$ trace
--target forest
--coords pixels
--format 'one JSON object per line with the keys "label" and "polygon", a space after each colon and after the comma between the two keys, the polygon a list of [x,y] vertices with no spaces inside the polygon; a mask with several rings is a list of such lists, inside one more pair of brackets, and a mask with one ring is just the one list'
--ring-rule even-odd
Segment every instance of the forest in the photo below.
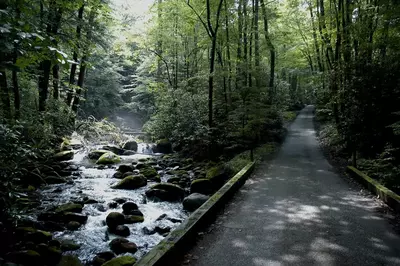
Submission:
{"label": "forest", "polygon": [[342,165],[355,165],[394,191],[400,193],[400,3],[394,0],[151,0],[146,20],[131,12],[147,1],[87,0],[2,0],[0,4],[0,192],[1,221],[13,215],[12,208],[21,193],[39,188],[28,179],[59,150],[60,144],[74,133],[100,136],[127,131],[139,131],[145,133],[141,140],[150,143],[167,143],[183,158],[211,164],[235,159],[234,164],[246,163],[251,152],[280,143],[285,138],[285,127],[305,105],[314,105],[320,141]]}

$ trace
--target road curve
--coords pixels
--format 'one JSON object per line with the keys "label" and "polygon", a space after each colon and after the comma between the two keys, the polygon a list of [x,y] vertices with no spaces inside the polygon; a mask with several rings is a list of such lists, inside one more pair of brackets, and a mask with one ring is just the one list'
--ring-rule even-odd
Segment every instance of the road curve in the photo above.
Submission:
{"label": "road curve", "polygon": [[185,264],[200,266],[294,265],[400,265],[400,237],[396,234],[387,220],[377,213],[376,209],[378,205],[374,200],[360,193],[334,172],[332,166],[327,162],[319,148],[314,131],[312,106],[307,106],[299,115],[290,127],[287,138],[276,158],[268,165],[262,164],[232,200],[218,218],[211,232],[204,235],[191,251]]}

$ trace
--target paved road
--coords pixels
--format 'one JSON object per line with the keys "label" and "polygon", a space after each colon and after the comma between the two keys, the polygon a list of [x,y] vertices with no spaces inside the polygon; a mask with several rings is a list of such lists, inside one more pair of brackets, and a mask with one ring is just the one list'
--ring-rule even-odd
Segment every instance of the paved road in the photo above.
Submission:
{"label": "paved road", "polygon": [[312,106],[304,109],[289,129],[289,133],[279,153],[270,165],[262,165],[255,172],[217,220],[213,230],[204,236],[189,253],[192,255],[189,265],[219,266],[288,265],[400,265],[400,239],[391,226],[376,210],[378,203],[371,198],[364,196],[357,190],[350,187],[349,183],[335,173],[320,151],[316,138],[313,123]]}

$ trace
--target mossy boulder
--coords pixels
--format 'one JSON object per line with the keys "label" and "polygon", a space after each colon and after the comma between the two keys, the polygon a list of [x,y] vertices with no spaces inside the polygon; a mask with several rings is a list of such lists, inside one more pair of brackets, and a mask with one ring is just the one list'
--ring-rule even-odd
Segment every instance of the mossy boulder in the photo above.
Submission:
{"label": "mossy boulder", "polygon": [[135,264],[136,262],[136,258],[129,256],[122,256],[113,259],[103,264],[102,266],[131,266]]}
{"label": "mossy boulder", "polygon": [[127,226],[123,225],[119,225],[114,228],[109,228],[109,232],[113,233],[114,234],[119,236],[126,237],[130,235],[130,230]]}
{"label": "mossy boulder", "polygon": [[82,212],[83,206],[80,204],[72,203],[69,203],[58,206],[55,210],[55,212],[58,213],[71,212],[78,213]]}
{"label": "mossy boulder", "polygon": [[121,158],[119,156],[112,152],[109,152],[104,154],[97,160],[96,164],[106,165],[119,163],[121,162]]}
{"label": "mossy boulder", "polygon": [[88,158],[93,160],[97,160],[104,154],[110,152],[107,150],[93,150],[89,152],[88,157]]}
{"label": "mossy boulder", "polygon": [[136,203],[132,202],[125,202],[122,207],[123,211],[123,214],[128,215],[132,213],[134,211],[138,210],[138,205]]}
{"label": "mossy boulder", "polygon": [[52,234],[46,231],[38,230],[31,227],[19,227],[17,228],[16,229],[16,236],[17,238],[25,241],[32,242],[36,244],[41,243],[45,243],[51,240],[52,238]]}
{"label": "mossy boulder", "polygon": [[63,138],[63,141],[60,146],[60,150],[62,151],[66,151],[74,149],[79,149],[84,147],[83,143],[80,140],[76,139],[71,139]]}
{"label": "mossy boulder", "polygon": [[130,176],[126,177],[117,184],[112,187],[112,188],[117,189],[136,189],[147,185],[147,179],[142,175],[136,175],[134,176]]}
{"label": "mossy boulder", "polygon": [[80,261],[78,257],[71,255],[63,255],[61,259],[57,265],[58,266],[83,266],[82,262]]}
{"label": "mossy boulder", "polygon": [[74,152],[72,151],[62,151],[54,155],[54,159],[57,161],[65,161],[72,160],[74,156]]}
{"label": "mossy boulder", "polygon": [[172,146],[171,142],[167,139],[161,139],[156,142],[155,152],[159,153],[168,154],[173,152],[172,147]]}
{"label": "mossy boulder", "polygon": [[47,265],[55,265],[61,260],[62,254],[61,249],[60,251],[57,247],[51,246],[49,246],[43,243],[37,246],[36,249],[43,259]]}
{"label": "mossy boulder", "polygon": [[184,198],[183,203],[182,201],[183,207],[184,209],[188,211],[194,211],[207,201],[209,198],[209,196],[198,193],[193,193],[188,196],[189,197]]}
{"label": "mossy boulder", "polygon": [[133,140],[128,140],[130,141],[125,142],[123,146],[123,149],[127,150],[136,151],[137,151],[138,147],[138,146],[137,142]]}
{"label": "mossy boulder", "polygon": [[6,260],[19,264],[26,265],[43,265],[43,260],[41,256],[38,252],[31,250],[24,250],[20,251],[16,251],[8,254],[7,253]]}
{"label": "mossy boulder", "polygon": [[152,181],[161,182],[161,181],[160,177],[158,173],[153,167],[149,166],[146,167],[141,169],[140,170],[140,174],[141,174],[147,178],[147,179]]}
{"label": "mossy boulder", "polygon": [[110,151],[113,153],[117,154],[118,155],[122,155],[124,153],[124,149],[120,148],[119,146],[113,145],[105,145],[107,146],[103,146],[102,149]]}
{"label": "mossy boulder", "polygon": [[157,199],[165,201],[178,201],[183,199],[185,191],[179,186],[174,184],[168,183],[162,183],[154,185],[147,191],[146,192],[146,196],[150,198]]}
{"label": "mossy boulder", "polygon": [[73,231],[75,231],[79,229],[81,225],[79,222],[73,221],[69,221],[71,222],[68,222],[67,226],[66,226],[68,230]]}
{"label": "mossy boulder", "polygon": [[61,219],[66,222],[75,221],[81,223],[79,224],[84,224],[88,220],[88,216],[87,215],[71,212],[66,212],[62,214],[62,218]]}
{"label": "mossy boulder", "polygon": [[123,174],[127,172],[132,172],[134,169],[135,168],[131,165],[120,165],[117,170],[119,172]]}
{"label": "mossy boulder", "polygon": [[216,189],[218,189],[223,186],[225,182],[229,179],[230,175],[230,173],[229,169],[226,165],[222,164],[215,166],[208,169],[206,173],[206,178],[210,180],[213,184]]}
{"label": "mossy boulder", "polygon": [[121,238],[119,237],[112,240],[109,245],[111,250],[115,252],[117,254],[128,253],[128,252],[133,254],[137,252],[138,249],[136,244],[124,238]]}
{"label": "mossy boulder", "polygon": [[113,229],[117,227],[119,225],[123,225],[125,221],[125,216],[122,214],[118,212],[110,212],[106,218],[106,223],[109,228]]}
{"label": "mossy boulder", "polygon": [[125,222],[123,223],[128,224],[139,223],[144,222],[144,216],[142,215],[126,215],[125,218]]}
{"label": "mossy boulder", "polygon": [[108,261],[116,257],[114,253],[110,251],[106,251],[106,252],[97,253],[92,262],[92,265],[95,266],[100,266],[107,262]]}
{"label": "mossy boulder", "polygon": [[208,179],[197,179],[193,181],[192,182],[190,188],[190,193],[198,193],[207,195],[212,193],[213,191],[213,186],[212,182]]}
{"label": "mossy boulder", "polygon": [[62,251],[74,251],[80,249],[81,245],[77,243],[74,242],[74,241],[66,239],[67,240],[62,240],[61,242],[61,246],[60,246]]}
{"label": "mossy boulder", "polygon": [[172,177],[168,179],[167,182],[170,183],[177,183],[181,181],[181,178],[179,177]]}

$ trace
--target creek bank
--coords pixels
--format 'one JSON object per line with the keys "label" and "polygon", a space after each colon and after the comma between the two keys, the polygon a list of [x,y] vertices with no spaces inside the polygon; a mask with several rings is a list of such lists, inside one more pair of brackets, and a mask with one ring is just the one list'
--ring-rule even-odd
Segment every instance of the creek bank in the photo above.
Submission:
{"label": "creek bank", "polygon": [[[63,155],[56,156],[46,164],[31,172],[31,178],[25,178],[21,184],[23,188],[18,200],[17,210],[22,214],[18,221],[18,227],[8,232],[14,234],[14,231],[23,236],[10,244],[10,248],[0,253],[0,258],[27,266],[32,260],[41,265],[78,265],[90,263],[101,265],[112,260],[121,253],[110,247],[110,243],[115,239],[123,237],[128,241],[123,246],[133,251],[135,246],[137,250],[131,254],[137,259],[145,254],[188,216],[188,211],[193,211],[201,205],[198,200],[188,208],[182,206],[182,200],[190,196],[193,181],[208,177],[212,183],[211,193],[218,188],[220,180],[206,172],[218,164],[206,162],[196,162],[190,159],[180,157],[176,153],[165,155],[137,153],[131,150],[127,155],[127,150],[115,145],[109,145],[114,151],[104,145],[85,145],[84,147],[77,145],[72,147],[64,145]],[[111,162],[104,164],[96,164],[104,154]],[[149,144],[138,144],[138,150],[148,150]]]}

